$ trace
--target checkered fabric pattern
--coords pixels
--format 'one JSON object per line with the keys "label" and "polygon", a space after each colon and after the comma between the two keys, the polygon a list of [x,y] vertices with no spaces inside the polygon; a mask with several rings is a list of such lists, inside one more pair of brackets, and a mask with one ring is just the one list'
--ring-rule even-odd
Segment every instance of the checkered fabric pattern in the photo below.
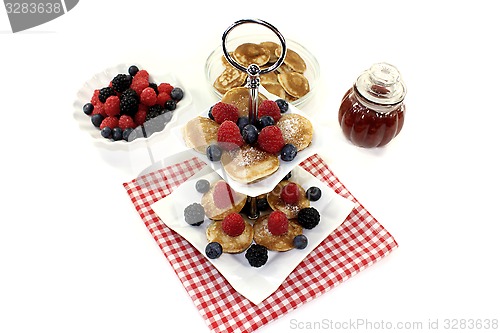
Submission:
{"label": "checkered fabric pattern", "polygon": [[212,332],[251,332],[307,302],[323,294],[354,275],[383,258],[398,246],[397,242],[383,226],[358,202],[338,179],[318,155],[314,155],[300,164],[303,168],[328,185],[337,193],[354,202],[355,207],[344,223],[329,236],[291,273],[278,290],[259,305],[255,305],[239,294],[198,251],[179,235],[165,226],[151,208],[151,204],[168,195],[178,186],[206,165],[195,157],[153,172],[123,184],[140,216],[170,263],[197,308]]}

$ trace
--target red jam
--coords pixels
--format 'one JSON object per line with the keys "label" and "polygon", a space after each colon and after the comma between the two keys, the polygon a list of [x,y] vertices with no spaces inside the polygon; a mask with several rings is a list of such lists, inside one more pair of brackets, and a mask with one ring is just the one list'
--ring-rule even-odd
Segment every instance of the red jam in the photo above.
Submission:
{"label": "red jam", "polygon": [[339,110],[338,119],[345,136],[355,145],[368,148],[384,146],[399,134],[404,123],[405,107],[403,101],[406,91],[404,84],[399,79],[399,72],[392,66],[388,64],[375,64],[372,68],[361,75],[352,88],[347,91],[342,100]]}

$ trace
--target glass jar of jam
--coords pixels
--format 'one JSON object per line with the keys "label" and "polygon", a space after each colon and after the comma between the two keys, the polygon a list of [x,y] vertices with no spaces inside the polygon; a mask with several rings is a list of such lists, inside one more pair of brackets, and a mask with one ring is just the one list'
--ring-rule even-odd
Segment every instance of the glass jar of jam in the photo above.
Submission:
{"label": "glass jar of jam", "polygon": [[358,77],[352,88],[347,91],[342,100],[339,110],[338,119],[344,134],[355,145],[368,148],[384,146],[399,134],[404,123],[405,111],[404,98],[406,94],[406,87],[401,79],[399,71],[392,65],[385,63],[376,63]]}

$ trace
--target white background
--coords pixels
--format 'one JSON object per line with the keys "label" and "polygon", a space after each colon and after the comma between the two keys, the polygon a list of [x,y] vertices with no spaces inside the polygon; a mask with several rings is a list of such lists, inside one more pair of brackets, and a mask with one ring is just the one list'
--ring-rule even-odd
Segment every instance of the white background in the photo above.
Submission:
{"label": "white background", "polygon": [[[130,202],[121,184],[136,177],[140,171],[127,155],[96,147],[88,134],[81,131],[73,117],[72,103],[79,88],[95,73],[119,63],[139,63],[151,72],[175,72],[193,95],[193,115],[215,101],[204,78],[204,61],[212,49],[219,45],[222,32],[235,20],[251,16],[272,22],[285,35],[312,50],[321,65],[321,82],[314,100],[302,109],[329,128],[329,145],[319,152],[343,183],[398,241],[400,248],[380,262],[322,296],[262,328],[261,332],[295,332],[294,322],[369,320],[376,322],[422,321],[425,329],[428,320],[463,319],[500,319],[498,190],[500,186],[498,154],[500,113],[498,98],[500,9],[496,1],[285,1],[219,2],[209,1],[84,1],[60,18],[25,32],[12,34],[5,11],[0,8],[0,118],[2,122],[0,232],[0,332],[208,332],[208,328]],[[336,119],[340,99],[356,77],[372,63],[387,60],[399,68],[408,87],[406,123],[400,135],[384,149],[358,149],[344,139]]]}

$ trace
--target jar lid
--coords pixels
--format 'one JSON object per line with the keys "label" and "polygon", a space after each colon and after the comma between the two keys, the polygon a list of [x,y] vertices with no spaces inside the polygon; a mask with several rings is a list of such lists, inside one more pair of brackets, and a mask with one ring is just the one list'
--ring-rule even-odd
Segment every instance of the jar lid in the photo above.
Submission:
{"label": "jar lid", "polygon": [[373,65],[359,76],[355,84],[357,89],[361,95],[369,101],[379,104],[387,105],[391,105],[399,103],[403,100],[406,94],[406,87],[397,68],[390,64],[382,62]]}

